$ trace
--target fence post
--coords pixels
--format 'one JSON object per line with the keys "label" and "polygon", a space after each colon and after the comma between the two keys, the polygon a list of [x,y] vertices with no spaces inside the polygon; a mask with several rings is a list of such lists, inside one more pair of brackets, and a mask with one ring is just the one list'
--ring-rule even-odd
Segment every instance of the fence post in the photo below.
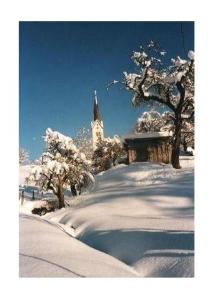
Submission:
{"label": "fence post", "polygon": [[23,205],[24,199],[24,191],[22,191],[21,194],[21,205]]}

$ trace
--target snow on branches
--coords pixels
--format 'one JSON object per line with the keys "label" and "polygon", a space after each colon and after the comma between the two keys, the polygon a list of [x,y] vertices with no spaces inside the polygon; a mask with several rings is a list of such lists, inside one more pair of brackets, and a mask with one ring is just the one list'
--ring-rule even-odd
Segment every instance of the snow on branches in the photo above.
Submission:
{"label": "snow on branches", "polygon": [[190,60],[194,60],[195,54],[194,56],[194,51],[190,50],[188,53],[188,57]]}
{"label": "snow on branches", "polygon": [[[150,132],[166,132],[172,133],[175,131],[175,127],[174,122],[175,116],[173,112],[167,111],[163,112],[162,114],[156,111],[153,110],[148,112],[144,112],[138,119],[135,126],[135,132],[137,133]],[[183,120],[182,122],[181,137],[181,145],[183,145],[184,151],[187,151],[187,147],[191,147],[194,148],[194,125],[193,121],[188,120],[190,121]]]}
{"label": "snow on branches", "polygon": [[148,111],[150,112],[145,112],[140,116],[142,117],[138,118],[135,128],[135,131],[138,132],[149,132],[172,131],[173,127],[172,120],[172,113],[168,112],[164,112],[163,115],[156,111]]}
{"label": "snow on branches", "polygon": [[52,190],[57,197],[59,201],[59,208],[64,207],[64,189],[69,188],[74,189],[72,190],[79,189],[87,182],[87,177],[93,178],[89,172],[90,168],[90,162],[86,158],[85,154],[80,152],[76,146],[71,138],[49,128],[48,128],[44,137],[46,144],[46,152],[43,153],[40,159],[40,164],[32,168],[29,176],[27,180],[33,182],[37,185],[42,189],[48,190]]}
{"label": "snow on branches", "polygon": [[181,143],[185,152],[187,151],[188,147],[192,147],[190,148],[194,149],[194,122],[191,122],[183,121],[183,125],[181,133]]}
{"label": "snow on branches", "polygon": [[109,138],[105,138],[99,142],[93,156],[93,164],[95,171],[96,172],[100,172],[108,169],[112,166],[114,166],[117,164],[117,160],[123,156],[125,155],[125,151],[123,150],[123,146],[121,141],[119,137],[115,135],[113,138],[107,137]]}
{"label": "snow on branches", "polygon": [[21,148],[19,150],[19,164],[21,165],[28,160],[29,156],[29,153],[25,150]]}
{"label": "snow on branches", "polygon": [[91,130],[88,128],[82,127],[84,128],[79,129],[79,130],[76,135],[73,139],[76,146],[79,150],[80,151],[85,154],[86,158],[89,160],[91,160],[93,155],[93,151],[92,140]]}
{"label": "snow on branches", "polygon": [[151,100],[159,102],[163,104],[169,105],[171,109],[176,109],[176,106],[174,106],[174,101],[171,101],[171,98],[174,98],[177,93],[175,88],[177,83],[180,82],[187,88],[186,93],[192,99],[188,100],[193,102],[193,89],[194,84],[193,77],[194,76],[193,72],[194,52],[189,50],[188,56],[188,60],[181,59],[178,55],[175,59],[171,59],[171,65],[167,67],[163,67],[160,56],[163,51],[155,52],[159,54],[158,58],[149,55],[143,51],[141,52],[133,52],[132,60],[137,66],[141,66],[138,73],[130,73],[124,72],[124,83],[127,89],[131,90],[135,92],[135,94],[132,100],[134,105],[138,105],[147,101],[151,101]]}

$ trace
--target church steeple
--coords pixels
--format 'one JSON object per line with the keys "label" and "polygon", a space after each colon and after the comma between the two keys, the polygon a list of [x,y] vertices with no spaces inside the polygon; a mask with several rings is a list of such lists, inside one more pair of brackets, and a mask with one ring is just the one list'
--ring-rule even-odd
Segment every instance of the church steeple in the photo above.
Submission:
{"label": "church steeple", "polygon": [[92,134],[93,150],[96,150],[97,146],[100,141],[104,139],[103,125],[103,121],[101,120],[98,103],[97,98],[97,94],[95,90],[94,93],[94,105],[93,109],[94,119],[91,123],[92,130]]}
{"label": "church steeple", "polygon": [[101,121],[101,119],[99,110],[97,98],[97,93],[95,89],[94,94],[94,106],[93,110],[94,116],[94,121],[98,120]]}

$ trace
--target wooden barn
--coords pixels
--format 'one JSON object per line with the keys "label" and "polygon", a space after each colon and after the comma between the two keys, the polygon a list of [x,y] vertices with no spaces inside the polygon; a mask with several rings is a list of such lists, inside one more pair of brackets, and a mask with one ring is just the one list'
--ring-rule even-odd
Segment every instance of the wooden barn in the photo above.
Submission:
{"label": "wooden barn", "polygon": [[153,132],[151,133],[141,133],[131,134],[124,137],[124,147],[127,152],[128,163],[137,162],[144,162],[148,161],[153,162],[157,162],[170,163],[171,159],[172,148],[170,142],[172,137],[169,133],[161,132]]}

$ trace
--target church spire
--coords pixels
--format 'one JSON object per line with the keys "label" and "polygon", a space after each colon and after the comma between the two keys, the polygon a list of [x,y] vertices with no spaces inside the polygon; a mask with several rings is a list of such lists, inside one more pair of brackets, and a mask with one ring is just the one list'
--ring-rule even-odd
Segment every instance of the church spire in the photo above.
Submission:
{"label": "church spire", "polygon": [[92,131],[92,137],[93,149],[94,151],[97,149],[98,145],[99,142],[104,139],[104,131],[103,122],[101,119],[98,104],[97,98],[97,94],[95,90],[94,92],[94,108],[93,106],[94,119],[91,123]]}
{"label": "church spire", "polygon": [[94,106],[93,110],[94,116],[94,121],[98,120],[101,121],[101,119],[99,110],[97,98],[97,93],[95,89],[94,94]]}

